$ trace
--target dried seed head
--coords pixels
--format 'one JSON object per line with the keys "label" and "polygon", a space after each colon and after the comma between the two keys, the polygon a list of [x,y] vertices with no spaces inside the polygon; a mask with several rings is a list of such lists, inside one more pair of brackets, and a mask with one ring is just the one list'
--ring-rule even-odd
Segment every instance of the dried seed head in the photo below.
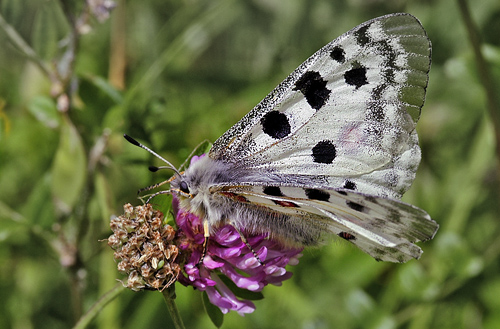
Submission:
{"label": "dried seed head", "polygon": [[115,250],[114,257],[119,260],[118,270],[128,275],[126,287],[136,291],[144,289],[164,289],[175,282],[181,270],[180,266],[176,260],[179,252],[177,246],[172,243],[175,237],[175,230],[169,225],[163,225],[163,214],[153,209],[150,204],[134,207],[127,203],[124,207],[124,214],[111,220],[110,226],[114,233],[108,239],[108,245]]}

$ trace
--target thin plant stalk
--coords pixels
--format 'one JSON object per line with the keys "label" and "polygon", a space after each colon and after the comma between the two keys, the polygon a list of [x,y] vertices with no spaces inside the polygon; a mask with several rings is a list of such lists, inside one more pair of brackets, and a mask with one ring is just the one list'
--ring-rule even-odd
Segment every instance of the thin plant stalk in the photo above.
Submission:
{"label": "thin plant stalk", "polygon": [[[487,102],[487,107],[494,126],[496,141],[496,149],[497,157],[500,157],[500,101],[498,95],[495,79],[491,76],[491,70],[488,66],[488,64],[481,50],[481,46],[480,33],[479,33],[476,25],[473,20],[466,0],[457,0],[458,4],[469,38],[474,54],[480,80],[485,91]],[[500,173],[500,162],[499,164],[498,170]]]}
{"label": "thin plant stalk", "polygon": [[106,305],[116,298],[119,294],[125,290],[125,288],[122,283],[119,282],[109,291],[105,294],[95,303],[92,306],[79,320],[73,328],[74,329],[81,329],[86,328],[91,321],[97,316]]}
{"label": "thin plant stalk", "polygon": [[185,329],[183,322],[176,304],[175,301],[176,296],[175,293],[175,286],[173,283],[172,285],[162,291],[162,294],[164,298],[166,304],[171,316],[173,322],[176,329]]}

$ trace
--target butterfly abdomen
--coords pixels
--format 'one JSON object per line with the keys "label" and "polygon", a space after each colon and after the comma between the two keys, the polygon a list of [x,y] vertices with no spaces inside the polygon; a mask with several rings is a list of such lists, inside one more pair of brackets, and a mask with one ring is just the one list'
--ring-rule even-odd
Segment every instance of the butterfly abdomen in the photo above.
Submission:
{"label": "butterfly abdomen", "polygon": [[[246,202],[232,202],[224,206],[222,203],[220,209],[223,222],[232,224],[247,234],[259,234],[266,233],[274,241],[280,242],[283,246],[315,246],[324,240],[323,236],[327,227],[326,223],[318,221],[305,220],[306,215],[292,215],[270,209],[261,205],[257,205]],[[215,230],[218,223],[212,226]],[[239,200],[242,197],[238,196]]]}

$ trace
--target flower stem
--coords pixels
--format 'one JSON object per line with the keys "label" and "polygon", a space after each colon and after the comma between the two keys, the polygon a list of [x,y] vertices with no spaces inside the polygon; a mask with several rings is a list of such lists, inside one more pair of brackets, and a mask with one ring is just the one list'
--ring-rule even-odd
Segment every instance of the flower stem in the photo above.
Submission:
{"label": "flower stem", "polygon": [[[486,103],[490,116],[492,120],[496,139],[496,147],[497,157],[500,157],[500,100],[498,97],[496,82],[492,74],[493,70],[488,64],[481,50],[481,45],[480,34],[470,12],[468,4],[466,0],[457,0],[459,7],[469,38],[473,50],[479,76],[481,82],[485,91],[486,97]],[[500,171],[500,164],[497,166],[497,170]]]}
{"label": "flower stem", "polygon": [[85,313],[79,320],[73,328],[74,329],[82,329],[86,327],[99,313],[105,306],[121,293],[125,289],[122,284],[123,283],[118,283],[109,291],[105,294]]}
{"label": "flower stem", "polygon": [[51,69],[36,53],[13,27],[7,23],[0,13],[0,29],[4,31],[8,39],[30,60],[38,66],[38,67],[46,76],[51,77]]}
{"label": "flower stem", "polygon": [[176,329],[185,329],[183,322],[175,302],[176,295],[175,294],[175,285],[173,284],[161,292],[164,298],[165,302],[170,313]]}

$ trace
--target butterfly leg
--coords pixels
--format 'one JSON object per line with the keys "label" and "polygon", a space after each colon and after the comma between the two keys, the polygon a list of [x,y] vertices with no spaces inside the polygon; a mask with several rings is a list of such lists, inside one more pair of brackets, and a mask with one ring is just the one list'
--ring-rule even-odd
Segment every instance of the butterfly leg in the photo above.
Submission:
{"label": "butterfly leg", "polygon": [[229,223],[232,227],[233,226],[240,236],[241,239],[253,254],[255,258],[256,258],[260,265],[264,265],[264,264],[260,258],[258,256],[256,252],[253,248],[249,243],[248,241],[241,231],[231,222]]}
{"label": "butterfly leg", "polygon": [[151,200],[155,197],[162,194],[172,194],[172,190],[163,190],[165,191],[160,191],[153,194],[149,196],[147,200],[146,199],[146,203],[150,203]]}
{"label": "butterfly leg", "polygon": [[168,183],[171,183],[176,177],[177,176],[172,176],[170,179],[163,181],[162,182],[139,189],[137,193],[139,194],[146,191],[149,191],[156,188]]}
{"label": "butterfly leg", "polygon": [[199,266],[202,264],[207,253],[208,244],[209,236],[210,236],[209,229],[209,222],[206,220],[204,220],[203,223],[204,236],[203,249],[202,254],[199,261],[197,265]]}

